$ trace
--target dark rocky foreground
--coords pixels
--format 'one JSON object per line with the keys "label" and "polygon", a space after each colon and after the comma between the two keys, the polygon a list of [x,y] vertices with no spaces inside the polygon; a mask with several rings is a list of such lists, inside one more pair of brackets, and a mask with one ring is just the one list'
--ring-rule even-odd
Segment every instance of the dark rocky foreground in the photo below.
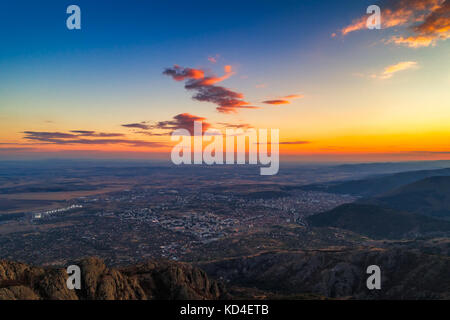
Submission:
{"label": "dark rocky foreground", "polygon": [[43,299],[60,300],[94,300],[117,299],[121,300],[140,299],[167,300],[196,299],[219,299],[225,295],[223,287],[215,281],[209,279],[204,271],[185,263],[166,261],[149,262],[126,268],[107,268],[101,259],[93,258],[83,259],[79,264],[82,271],[81,290],[69,290],[66,285],[67,274],[65,269],[33,267],[26,264],[2,260],[0,264],[0,300],[26,299],[30,300]]}
{"label": "dark rocky foreground", "polygon": [[[342,250],[317,250],[273,251],[243,257],[229,258],[199,263],[195,265],[181,262],[157,260],[122,268],[108,268],[99,258],[87,258],[78,263],[82,271],[81,290],[69,290],[66,286],[67,273],[65,269],[35,267],[22,263],[0,260],[0,299],[39,299],[98,300],[112,299],[125,300],[136,300],[231,299],[370,299],[450,299],[450,257],[446,255],[428,254],[412,249],[351,248]],[[381,290],[369,290],[366,285],[367,276],[366,270],[369,265],[378,265],[381,270]],[[227,284],[226,290],[223,283]]]}
{"label": "dark rocky foreground", "polygon": [[[252,256],[227,259],[204,263],[199,266],[212,277],[221,279],[236,286],[250,288],[256,288],[280,297],[295,297],[300,294],[311,294],[328,298],[347,299],[362,299],[366,300],[377,299],[450,299],[450,257],[432,254],[426,254],[416,250],[369,248],[332,251],[328,250],[300,250],[296,252],[269,252]],[[366,283],[369,276],[366,272],[369,265],[378,265],[381,270],[381,290],[368,290]]]}

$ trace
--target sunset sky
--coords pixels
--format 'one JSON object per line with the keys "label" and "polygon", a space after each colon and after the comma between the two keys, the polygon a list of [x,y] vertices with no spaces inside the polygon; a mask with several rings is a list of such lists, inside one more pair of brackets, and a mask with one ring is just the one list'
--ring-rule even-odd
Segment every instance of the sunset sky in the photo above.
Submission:
{"label": "sunset sky", "polygon": [[[170,132],[177,128],[189,128],[194,120],[202,120],[207,127],[221,129],[228,127],[280,129],[280,151],[283,158],[299,161],[389,161],[450,159],[450,0],[323,1],[275,1],[271,0],[209,1],[149,1],[145,0],[89,1],[18,1],[1,1],[0,11],[0,159],[72,157],[111,158],[165,158],[171,149]],[[67,5],[76,4],[81,8],[81,30],[66,29]],[[377,4],[381,9],[381,30],[367,30],[367,6]]]}

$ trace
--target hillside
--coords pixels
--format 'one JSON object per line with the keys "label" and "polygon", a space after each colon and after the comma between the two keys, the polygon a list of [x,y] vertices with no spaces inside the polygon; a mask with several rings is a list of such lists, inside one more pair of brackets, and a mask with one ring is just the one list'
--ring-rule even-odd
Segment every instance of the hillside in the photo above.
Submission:
{"label": "hillside", "polygon": [[424,216],[396,210],[375,205],[353,203],[339,206],[335,209],[308,217],[307,221],[311,226],[320,227],[334,227],[352,231],[356,233],[368,236],[375,239],[395,239],[417,237],[432,234],[444,234],[450,232],[450,222],[442,221]]}
{"label": "hillside", "polygon": [[393,174],[376,176],[364,179],[320,184],[315,184],[297,187],[303,190],[320,191],[333,193],[359,195],[360,196],[369,197],[384,193],[389,190],[396,189],[423,179],[436,176],[450,176],[450,168],[433,170],[410,171]]}
{"label": "hillside", "polygon": [[[85,259],[79,263],[83,273],[81,290],[67,290],[65,282],[67,275],[64,269],[34,267],[22,263],[0,260],[0,300],[26,299],[31,300],[141,300],[230,299],[325,299],[329,298],[348,299],[450,299],[450,257],[436,254],[430,255],[413,250],[374,248],[348,248],[337,250],[307,250],[266,252],[249,256],[221,259],[198,263],[198,267],[185,263],[166,261],[154,261],[122,268],[107,268],[101,260],[94,258]],[[373,264],[378,265],[382,269],[381,280],[382,290],[369,291],[366,286],[366,267]],[[220,279],[227,282],[227,290],[218,282],[212,279]]]}
{"label": "hillside", "polygon": [[[450,299],[450,257],[431,255],[399,249],[386,249],[373,248],[360,250],[356,249],[333,252],[329,251],[279,252],[273,252],[247,257],[240,257],[205,263],[200,265],[211,277],[224,279],[230,285],[255,288],[275,292],[280,295],[313,294],[330,298],[381,299]],[[373,264],[380,266],[381,270],[381,290],[369,291],[366,286],[366,268]]]}
{"label": "hillside", "polygon": [[43,299],[52,300],[151,300],[218,299],[225,295],[224,288],[215,281],[209,279],[205,272],[189,264],[169,261],[155,261],[119,269],[106,267],[102,260],[95,258],[83,259],[79,264],[82,271],[82,279],[81,290],[68,290],[66,284],[67,274],[64,269],[34,267],[23,263],[0,260],[0,300],[38,300]]}
{"label": "hillside", "polygon": [[450,177],[444,176],[435,176],[418,181],[382,194],[372,198],[363,200],[364,203],[374,204],[389,207],[394,209],[407,211],[413,213],[426,215],[436,217],[450,219]]}

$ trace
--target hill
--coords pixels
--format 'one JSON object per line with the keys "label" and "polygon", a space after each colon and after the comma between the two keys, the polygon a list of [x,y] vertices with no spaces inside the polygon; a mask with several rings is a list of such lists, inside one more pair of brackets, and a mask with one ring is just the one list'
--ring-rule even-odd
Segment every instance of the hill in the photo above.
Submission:
{"label": "hill", "polygon": [[383,206],[391,208],[434,217],[450,219],[450,177],[444,176],[435,176],[418,181],[395,189],[369,199],[362,200],[361,202]]}
{"label": "hill", "polygon": [[[155,261],[119,268],[108,268],[98,258],[88,258],[78,263],[82,271],[82,290],[68,290],[65,283],[67,275],[64,269],[36,267],[13,261],[0,260],[0,300],[26,299],[65,300],[107,300],[111,299],[130,300],[147,299],[151,300],[218,299],[322,299],[326,298],[353,299],[450,299],[450,257],[436,254],[429,255],[412,250],[398,249],[374,248],[349,248],[338,250],[313,250],[279,251],[268,252],[247,256],[207,261],[194,266],[190,264],[170,261]],[[382,269],[381,280],[382,290],[369,291],[366,286],[366,267],[373,264],[378,265]],[[227,290],[218,282],[212,279],[223,279],[227,284]]]}
{"label": "hill", "polygon": [[310,225],[317,227],[334,227],[351,231],[377,239],[396,239],[418,237],[431,234],[445,234],[450,232],[450,222],[442,221],[421,215],[396,210],[375,205],[354,203],[342,205],[332,210],[311,216],[307,220]]}
{"label": "hill", "polygon": [[379,175],[364,179],[320,184],[307,185],[298,187],[300,189],[304,190],[328,192],[332,193],[357,195],[367,197],[385,193],[390,190],[399,188],[405,185],[410,184],[423,179],[436,176],[450,176],[450,168],[445,169],[431,170],[411,171],[385,175]]}
{"label": "hill", "polygon": [[0,261],[0,300],[38,300],[42,299],[51,300],[175,300],[220,299],[225,293],[223,287],[215,281],[209,279],[205,272],[189,264],[170,261],[153,261],[125,268],[107,268],[101,259],[95,258],[87,258],[78,263],[82,273],[82,282],[80,290],[68,290],[66,284],[67,274],[65,269],[36,267],[21,263],[3,260]]}
{"label": "hill", "polygon": [[[272,292],[281,295],[313,294],[329,298],[354,299],[450,299],[450,258],[445,256],[431,255],[400,249],[387,249],[373,248],[336,251],[271,252],[247,257],[239,257],[204,263],[200,265],[211,277],[224,279],[229,286],[235,286],[249,287]],[[366,268],[373,264],[381,267],[381,290],[368,290],[366,286]]]}

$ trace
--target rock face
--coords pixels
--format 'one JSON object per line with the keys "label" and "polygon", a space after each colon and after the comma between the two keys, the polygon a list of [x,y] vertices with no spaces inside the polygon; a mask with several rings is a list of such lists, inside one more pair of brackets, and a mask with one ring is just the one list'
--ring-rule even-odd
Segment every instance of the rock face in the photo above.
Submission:
{"label": "rock face", "polygon": [[[397,249],[393,250],[356,250],[337,252],[314,251],[304,252],[278,252],[266,253],[246,258],[242,257],[207,263],[200,265],[211,277],[224,279],[229,286],[250,287],[276,293],[282,295],[310,293],[330,298],[383,299],[450,299],[450,258],[446,256],[430,255]],[[366,281],[369,276],[365,271],[369,265],[378,265],[381,270],[381,290],[369,290],[366,285]]]}
{"label": "rock face", "polygon": [[[66,285],[67,274],[65,269],[33,267],[22,263],[0,260],[0,299],[98,300],[112,299],[117,300],[142,299],[149,300],[217,299],[246,297],[251,299],[278,298],[288,297],[306,299],[330,298],[377,299],[450,299],[450,257],[400,249],[362,248],[345,250],[275,251],[242,257],[211,261],[200,264],[200,269],[190,264],[170,261],[152,261],[124,268],[109,268],[98,258],[88,258],[77,263],[82,273],[80,290],[69,290]],[[378,265],[381,269],[381,290],[369,290],[366,285],[366,281],[369,276],[365,271],[369,265]],[[222,284],[211,279],[225,280],[231,291],[225,291]]]}
{"label": "rock face", "polygon": [[131,267],[118,269],[106,267],[102,260],[95,258],[87,258],[78,263],[82,273],[80,290],[69,290],[65,284],[68,276],[65,269],[56,269],[33,267],[22,263],[0,260],[0,299],[24,299],[29,300],[40,299],[63,300],[77,300],[81,299],[96,300],[116,299],[120,300],[155,299],[169,300],[174,299],[219,299],[225,296],[224,288],[218,283],[209,279],[205,272],[188,264],[169,261],[153,261]]}

